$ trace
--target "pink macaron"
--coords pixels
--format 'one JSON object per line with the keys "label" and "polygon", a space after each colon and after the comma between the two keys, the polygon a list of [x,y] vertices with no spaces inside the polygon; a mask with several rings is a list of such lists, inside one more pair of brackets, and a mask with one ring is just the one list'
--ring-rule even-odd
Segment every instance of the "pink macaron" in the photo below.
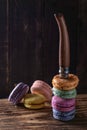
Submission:
{"label": "pink macaron", "polygon": [[57,110],[67,112],[65,111],[70,111],[74,109],[75,109],[75,98],[69,99],[67,99],[61,98],[57,96],[53,96],[52,99],[52,107],[56,109]]}
{"label": "pink macaron", "polygon": [[52,97],[52,93],[51,86],[45,82],[41,80],[38,80],[34,81],[34,82],[30,89],[31,91],[31,93],[36,94],[41,94],[46,97],[47,101],[51,101]]}

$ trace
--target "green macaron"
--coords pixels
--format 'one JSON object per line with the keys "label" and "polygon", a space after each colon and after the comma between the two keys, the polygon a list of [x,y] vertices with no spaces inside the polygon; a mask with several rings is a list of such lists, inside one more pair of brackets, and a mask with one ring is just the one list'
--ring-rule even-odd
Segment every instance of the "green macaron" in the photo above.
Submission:
{"label": "green macaron", "polygon": [[54,95],[56,95],[62,98],[66,98],[67,99],[71,98],[75,98],[77,94],[77,93],[76,89],[68,90],[69,91],[63,90],[62,91],[54,87],[52,89]]}

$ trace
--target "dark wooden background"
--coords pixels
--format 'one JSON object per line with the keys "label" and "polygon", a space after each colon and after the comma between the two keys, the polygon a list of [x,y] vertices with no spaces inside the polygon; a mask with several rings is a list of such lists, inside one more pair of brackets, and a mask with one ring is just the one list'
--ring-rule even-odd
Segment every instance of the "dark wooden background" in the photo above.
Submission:
{"label": "dark wooden background", "polygon": [[8,97],[9,94],[16,84],[22,81],[22,82],[27,83],[30,87],[34,81],[38,79],[44,80],[52,86],[51,83],[53,76],[57,74],[58,72],[58,58],[59,34],[57,25],[53,15],[55,14],[53,13],[63,13],[66,21],[69,33],[70,39],[71,59],[70,72],[78,75],[80,82],[77,90],[79,94],[80,93],[87,93],[87,46],[86,48],[87,40],[87,14],[86,16],[87,10],[87,0],[65,0],[67,1],[61,0],[0,0],[0,98],[3,98]]}

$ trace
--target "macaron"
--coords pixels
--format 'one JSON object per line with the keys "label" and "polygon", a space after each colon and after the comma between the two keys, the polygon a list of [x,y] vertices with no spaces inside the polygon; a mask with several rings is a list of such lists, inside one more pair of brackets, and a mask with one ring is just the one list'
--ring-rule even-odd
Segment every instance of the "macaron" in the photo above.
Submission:
{"label": "macaron", "polygon": [[66,117],[76,113],[76,109],[71,110],[71,111],[66,112],[62,112],[57,110],[53,108],[52,110],[56,115],[57,116]]}
{"label": "macaron", "polygon": [[67,99],[75,98],[77,96],[77,92],[76,89],[68,90],[69,91],[64,90],[60,90],[54,87],[52,89],[54,95],[58,96],[62,98]]}
{"label": "macaron", "polygon": [[66,79],[60,78],[60,76],[59,75],[55,75],[52,80],[52,83],[53,87],[57,88],[61,90],[70,90],[76,88],[78,86],[79,80],[77,76],[73,74],[69,74],[69,77]]}
{"label": "macaron", "polygon": [[19,82],[11,92],[8,98],[8,102],[9,101],[16,105],[16,104],[20,103],[23,97],[27,94],[29,90],[29,86],[28,85],[21,82],[20,83]]}
{"label": "macaron", "polygon": [[40,94],[44,96],[45,96],[45,98],[49,101],[51,101],[52,97],[52,90],[50,85],[45,82],[41,80],[36,80],[33,84],[30,89],[31,91],[31,93],[36,94]]}
{"label": "macaron", "polygon": [[39,94],[26,94],[24,98],[24,105],[26,108],[33,109],[39,109],[44,108],[51,107],[51,104],[47,102],[47,100],[43,95]]}
{"label": "macaron", "polygon": [[57,109],[52,109],[53,113],[53,117],[56,119],[63,121],[68,121],[72,120],[75,116],[75,111],[77,110],[74,109],[68,112],[62,112],[55,110]]}
{"label": "macaron", "polygon": [[69,99],[67,99],[61,98],[57,96],[53,96],[52,99],[52,107],[57,110],[65,112],[70,111],[74,109],[75,109],[75,98]]}

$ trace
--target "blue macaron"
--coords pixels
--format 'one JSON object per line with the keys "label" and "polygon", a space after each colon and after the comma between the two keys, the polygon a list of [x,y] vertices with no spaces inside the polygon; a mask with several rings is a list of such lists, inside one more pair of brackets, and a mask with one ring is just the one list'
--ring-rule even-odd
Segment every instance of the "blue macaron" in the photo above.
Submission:
{"label": "blue macaron", "polygon": [[66,112],[62,112],[57,110],[53,108],[52,110],[53,112],[53,117],[56,119],[63,121],[67,121],[72,120],[75,116],[76,110],[74,109],[70,111]]}

